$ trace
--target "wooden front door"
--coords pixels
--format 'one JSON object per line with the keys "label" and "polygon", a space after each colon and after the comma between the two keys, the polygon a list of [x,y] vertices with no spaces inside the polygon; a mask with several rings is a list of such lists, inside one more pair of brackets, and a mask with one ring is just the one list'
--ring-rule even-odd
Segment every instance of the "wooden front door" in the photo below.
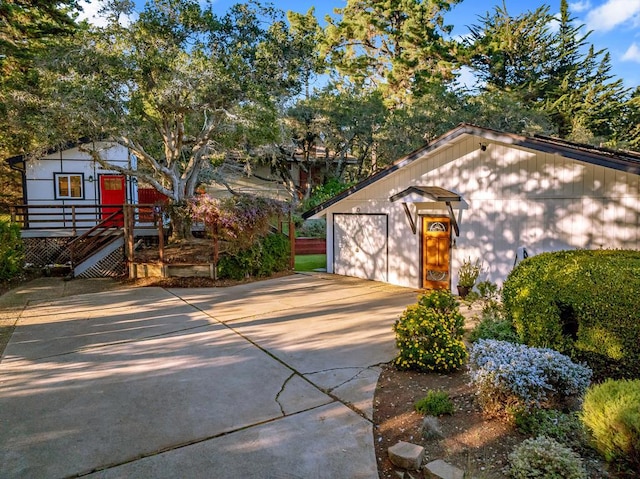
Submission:
{"label": "wooden front door", "polygon": [[[123,175],[100,175],[100,189],[101,203],[104,205],[111,205],[102,208],[102,219],[105,219],[117,210],[119,210],[126,200],[125,191],[125,180]],[[123,226],[123,218],[121,217],[114,220],[112,226]]]}
{"label": "wooden front door", "polygon": [[422,246],[422,262],[423,288],[428,289],[446,289],[450,288],[450,264],[451,230],[450,219],[447,217],[423,217],[422,224],[422,233],[423,237]]}

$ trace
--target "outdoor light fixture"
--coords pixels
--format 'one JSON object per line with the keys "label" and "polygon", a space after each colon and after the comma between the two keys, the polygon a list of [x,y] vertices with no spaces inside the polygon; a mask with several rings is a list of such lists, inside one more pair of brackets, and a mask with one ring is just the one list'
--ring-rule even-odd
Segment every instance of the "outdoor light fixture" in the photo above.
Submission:
{"label": "outdoor light fixture", "polygon": [[93,175],[89,175],[88,180],[89,183],[93,183],[94,182],[94,178]]}

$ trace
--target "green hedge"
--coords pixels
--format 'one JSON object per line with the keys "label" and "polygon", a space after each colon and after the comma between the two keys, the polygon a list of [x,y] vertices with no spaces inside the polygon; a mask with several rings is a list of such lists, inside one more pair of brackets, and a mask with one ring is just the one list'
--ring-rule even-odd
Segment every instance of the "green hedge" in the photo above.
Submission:
{"label": "green hedge", "polygon": [[640,277],[640,251],[604,250],[591,251],[577,250],[541,254],[527,259],[521,263],[511,272],[503,286],[503,301],[507,317],[513,324],[521,341],[528,345],[552,348],[569,355],[574,359],[586,361],[594,371],[596,378],[613,377],[640,377]]}
{"label": "green hedge", "polygon": [[18,275],[23,270],[24,254],[23,245],[20,233],[20,229],[18,225],[5,221],[0,220],[0,280],[10,279]]}
{"label": "green hedge", "polygon": [[235,254],[221,257],[218,264],[218,277],[222,279],[227,279],[241,280],[247,277],[265,277],[277,272],[287,270],[290,265],[290,246],[288,237],[282,234],[271,234],[261,239],[251,247]]}

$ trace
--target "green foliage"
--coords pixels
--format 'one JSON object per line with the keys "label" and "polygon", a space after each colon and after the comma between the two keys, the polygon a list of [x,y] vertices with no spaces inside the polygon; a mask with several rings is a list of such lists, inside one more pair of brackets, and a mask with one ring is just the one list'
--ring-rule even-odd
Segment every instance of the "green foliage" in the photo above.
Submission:
{"label": "green foliage", "polygon": [[640,252],[603,250],[593,251],[580,250],[546,253],[528,258],[519,264],[509,275],[503,286],[503,302],[507,317],[513,324],[521,341],[532,346],[549,347],[570,355],[573,359],[587,362],[593,370],[596,378],[615,377],[640,377],[640,324],[638,313],[640,309]]}
{"label": "green foliage", "polygon": [[489,281],[481,281],[476,286],[478,296],[478,300],[482,302],[481,320],[470,332],[469,339],[472,343],[482,339],[491,339],[518,343],[519,339],[511,322],[505,318],[504,309],[502,305],[499,301],[500,290],[496,284]]}
{"label": "green foliage", "polygon": [[310,219],[303,222],[301,226],[296,229],[296,237],[317,238],[326,238],[326,219]]}
{"label": "green foliage", "polygon": [[[219,165],[224,157],[243,161],[261,147],[278,142],[282,131],[278,116],[280,105],[300,92],[304,66],[302,54],[308,52],[289,30],[283,12],[257,2],[233,5],[225,14],[217,15],[211,3],[192,0],[151,0],[139,5],[140,11],[127,22],[117,20],[123,14],[133,14],[134,2],[105,2],[105,14],[109,19],[105,26],[86,26],[65,45],[49,51],[43,61],[51,71],[46,77],[49,83],[48,125],[66,127],[57,135],[70,137],[73,128],[90,137],[109,137],[133,151],[138,161],[136,176],[150,184],[177,204],[182,204],[194,195],[200,173],[213,162]],[[110,164],[104,151],[88,149],[93,159],[105,168],[127,174],[134,174],[130,169]],[[219,173],[220,184],[226,184],[224,173]]]}
{"label": "green foliage", "polygon": [[396,334],[396,345],[399,350],[398,356],[393,362],[398,369],[405,370],[410,369],[425,372],[439,371],[444,372],[460,369],[467,357],[467,350],[462,340],[464,317],[460,314],[455,297],[448,291],[436,290],[420,297],[418,303],[409,306],[395,323],[393,329]]}
{"label": "green foliage", "polygon": [[424,415],[439,416],[446,414],[451,415],[454,410],[454,406],[447,392],[443,391],[439,391],[429,390],[426,396],[416,402],[414,406],[416,411]]}
{"label": "green foliage", "polygon": [[[48,146],[48,131],[46,123],[41,121],[43,114],[49,107],[48,99],[46,94],[47,74],[39,70],[40,64],[53,48],[78,31],[74,18],[78,5],[78,0],[57,0],[53,2],[38,0],[9,0],[0,2],[0,157],[4,158],[22,153],[39,147]],[[5,189],[4,167],[0,165],[0,204],[7,193]]]}
{"label": "green foliage", "polygon": [[24,250],[19,226],[16,224],[12,224],[6,221],[0,221],[0,280],[10,279],[16,276],[22,271],[24,258]]}
{"label": "green foliage", "polygon": [[277,217],[281,217],[288,213],[290,207],[282,202],[268,198],[246,194],[237,194],[226,198],[220,199],[205,195],[199,195],[189,202],[190,213],[193,219],[204,222],[208,233],[215,239],[230,240],[236,249],[246,249],[254,244],[256,240],[267,235],[271,227],[270,221]]}
{"label": "green foliage", "polygon": [[[506,115],[488,115],[490,120],[499,122],[492,126],[512,131],[520,128],[531,133],[540,128],[555,131],[562,138],[597,144],[603,139],[618,136],[630,125],[624,112],[627,93],[621,79],[614,79],[611,74],[610,55],[604,50],[597,50],[587,42],[588,33],[584,34],[584,28],[569,12],[567,0],[561,1],[559,18],[551,13],[547,4],[514,17],[508,12],[506,4],[496,6],[493,11],[480,18],[479,25],[470,26],[471,33],[465,41],[467,48],[467,62],[485,82],[484,93],[497,94],[498,98],[512,98],[512,104],[504,103]],[[485,113],[481,111],[476,122],[484,123]],[[518,113],[512,106],[519,104],[526,114]],[[551,129],[544,123],[551,123]],[[503,110],[499,104],[497,110]]]}
{"label": "green foliage", "polygon": [[304,203],[303,208],[307,210],[311,209],[336,195],[354,185],[356,183],[350,182],[344,182],[332,177],[325,184],[317,186],[313,191],[311,197]]}
{"label": "green foliage", "polygon": [[458,272],[458,285],[461,286],[471,288],[474,286],[477,279],[482,269],[482,265],[479,259],[472,261],[470,257],[464,260]]}
{"label": "green foliage", "polygon": [[589,388],[584,400],[581,418],[591,435],[596,449],[604,456],[607,461],[624,461],[630,464],[636,473],[640,473],[640,380],[608,380],[603,383]]}
{"label": "green foliage", "polygon": [[471,332],[469,338],[472,343],[482,339],[491,339],[516,343],[520,341],[512,325],[508,320],[491,317],[485,317],[479,322]]}
{"label": "green foliage", "polygon": [[443,0],[436,2],[382,2],[370,0],[348,0],[344,8],[336,9],[337,16],[327,17],[326,39],[322,48],[329,58],[329,64],[348,79],[347,83],[360,85],[370,82],[381,85],[380,91],[390,104],[396,106],[409,104],[405,97],[433,82],[451,78],[454,58],[454,42],[445,38],[453,28],[444,24],[444,14],[462,0]]}
{"label": "green foliage", "polygon": [[558,410],[535,409],[530,411],[521,411],[515,415],[515,424],[521,432],[527,435],[535,437],[542,436],[548,437],[575,450],[583,449],[587,441],[586,432],[578,413],[565,413]]}
{"label": "green foliage", "polygon": [[516,448],[509,456],[509,475],[516,479],[586,479],[587,475],[580,456],[567,447],[550,438],[542,436],[534,439],[527,439]]}
{"label": "green foliage", "polygon": [[285,235],[279,234],[273,234],[262,238],[250,247],[221,257],[218,264],[218,277],[221,279],[229,279],[240,280],[250,277],[264,277],[269,276],[275,272],[284,271],[289,268],[290,249],[289,240]]}
{"label": "green foliage", "polygon": [[499,299],[499,289],[497,285],[488,280],[478,282],[476,287],[481,298],[486,301]]}

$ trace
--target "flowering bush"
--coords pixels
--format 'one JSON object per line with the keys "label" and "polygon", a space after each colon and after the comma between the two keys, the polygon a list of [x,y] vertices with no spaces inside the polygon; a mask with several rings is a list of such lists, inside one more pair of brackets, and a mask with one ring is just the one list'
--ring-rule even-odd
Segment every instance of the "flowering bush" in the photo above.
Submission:
{"label": "flowering bush", "polygon": [[542,436],[524,441],[509,455],[510,466],[509,471],[510,476],[516,479],[538,478],[543,479],[585,479],[587,475],[580,456],[567,447],[550,438]]}
{"label": "flowering bush", "polygon": [[456,300],[450,292],[442,290],[436,290],[419,298],[418,303],[408,307],[396,322],[393,329],[396,334],[396,344],[399,350],[399,355],[394,361],[395,366],[401,370],[411,369],[425,372],[438,371],[445,372],[459,369],[464,363],[467,356],[466,348],[462,340],[464,317],[460,314]]}
{"label": "flowering bush", "polygon": [[585,366],[574,363],[567,357],[551,349],[535,348],[503,341],[489,340],[480,340],[471,347],[469,365],[472,384],[478,387],[478,397],[485,411],[491,413],[512,413],[537,407],[548,408],[561,404],[572,396],[583,394],[590,383],[591,370]]}
{"label": "flowering bush", "polygon": [[190,205],[193,219],[204,222],[209,234],[215,238],[225,240],[231,240],[240,249],[245,249],[254,244],[257,239],[266,236],[270,228],[270,220],[275,217],[288,214],[288,205],[282,202],[271,199],[245,194],[239,194],[223,199],[219,199],[206,195],[200,195],[192,200]]}

